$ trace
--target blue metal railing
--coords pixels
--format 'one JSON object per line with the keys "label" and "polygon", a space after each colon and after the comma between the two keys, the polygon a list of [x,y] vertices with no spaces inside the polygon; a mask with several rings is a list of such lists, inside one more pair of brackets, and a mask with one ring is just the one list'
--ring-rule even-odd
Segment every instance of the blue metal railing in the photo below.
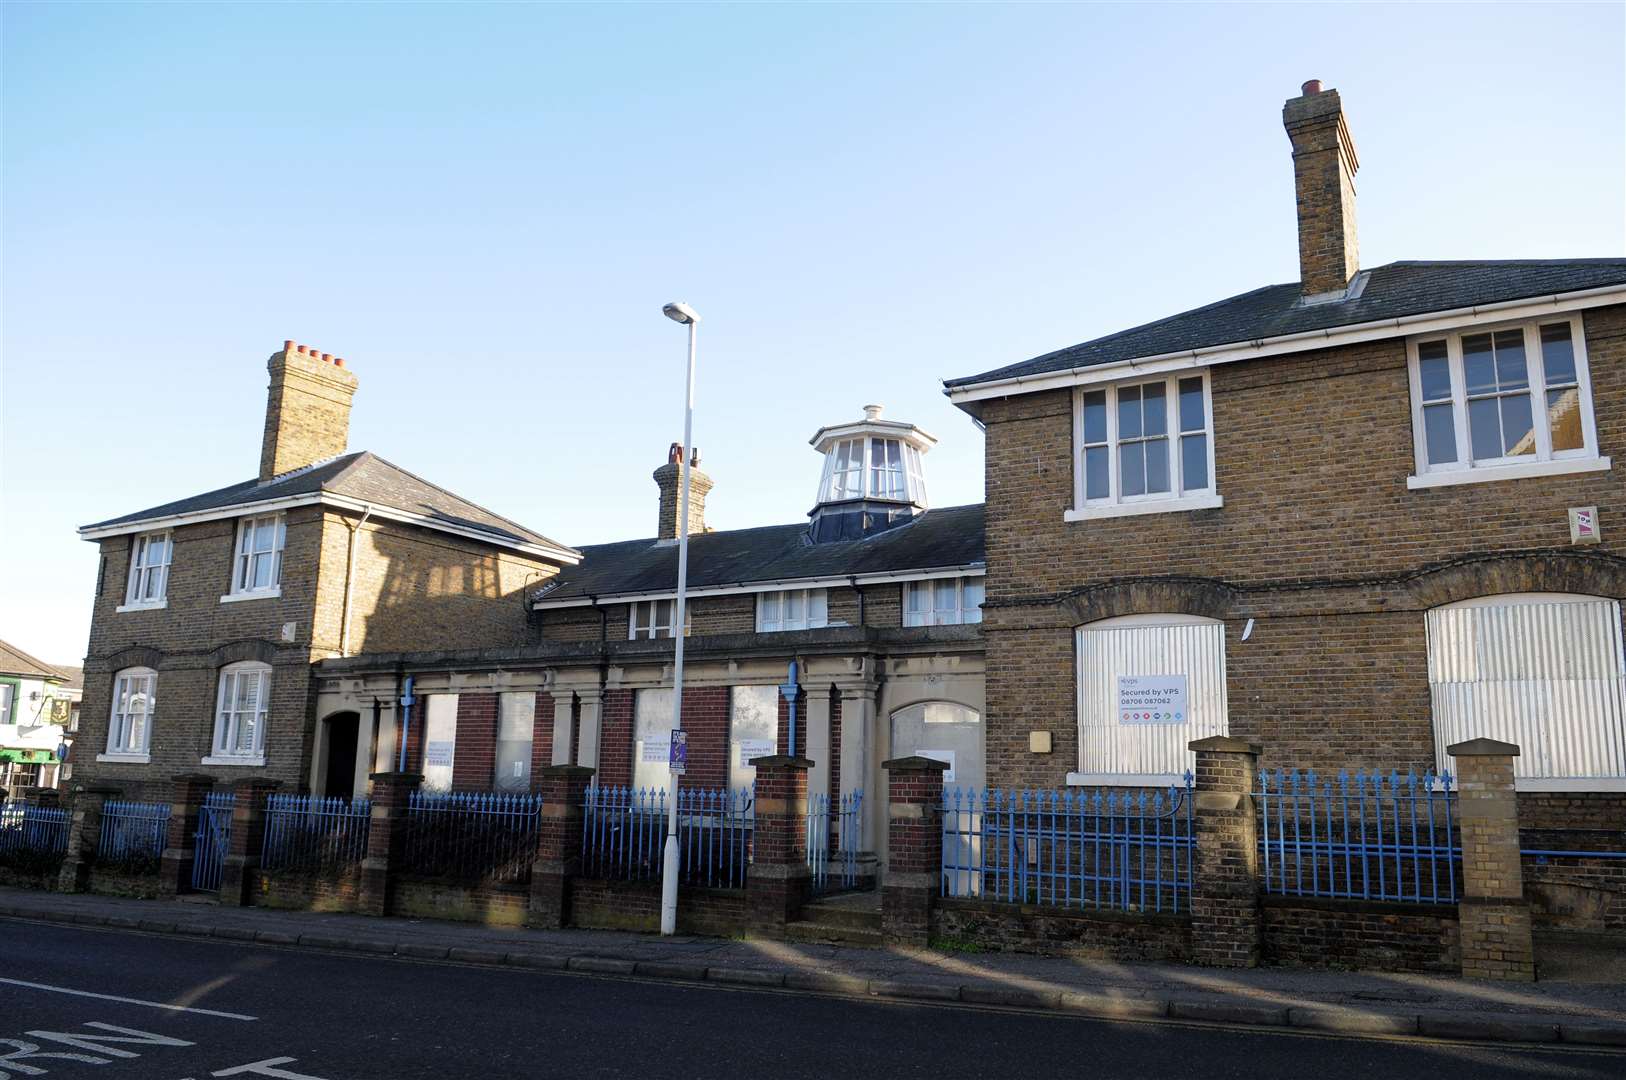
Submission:
{"label": "blue metal railing", "polygon": [[0,866],[27,872],[52,872],[59,867],[66,853],[70,823],[67,808],[45,807],[9,802],[0,805]]}
{"label": "blue metal railing", "polygon": [[195,843],[192,879],[192,889],[199,891],[218,891],[221,887],[225,856],[229,853],[236,794],[231,791],[209,791],[199,811],[198,827],[194,837]]}
{"label": "blue metal railing", "polygon": [[[583,876],[622,880],[652,880],[660,878],[668,816],[667,791],[618,787],[595,787],[588,789],[584,802],[583,843]],[[751,851],[754,822],[753,799],[751,789],[684,789],[680,789],[677,803],[680,880],[683,884],[723,888],[743,888]]]}
{"label": "blue metal railing", "polygon": [[357,866],[365,856],[371,813],[371,801],[365,797],[357,799],[328,798],[312,795],[274,794],[268,797],[265,820],[265,836],[261,864],[264,869],[325,874],[342,874]]}
{"label": "blue metal railing", "polygon": [[1191,777],[1188,772],[1182,785],[1154,791],[1013,791],[960,789],[945,791],[942,812],[943,855],[942,895],[1052,906],[1171,913],[1189,910],[1195,837]]}
{"label": "blue metal railing", "polygon": [[857,856],[861,834],[862,791],[854,791],[839,798],[833,806],[829,794],[817,793],[810,795],[806,827],[807,860],[811,873],[813,892],[820,893],[854,888],[857,884]]}
{"label": "blue metal railing", "polygon": [[1430,903],[1456,903],[1460,894],[1461,848],[1456,821],[1456,796],[1450,775],[1357,773],[1340,772],[1335,780],[1309,772],[1279,770],[1262,772],[1257,793],[1262,874],[1266,892],[1283,895]]}
{"label": "blue metal railing", "polygon": [[410,795],[402,845],[403,869],[410,874],[467,881],[488,881],[515,884],[528,884],[536,856],[541,821],[542,795],[535,793],[429,792],[419,790]]}
{"label": "blue metal railing", "polygon": [[137,802],[124,800],[108,800],[103,805],[97,852],[98,864],[110,864],[129,871],[142,871],[156,868],[166,845],[171,811],[170,804]]}

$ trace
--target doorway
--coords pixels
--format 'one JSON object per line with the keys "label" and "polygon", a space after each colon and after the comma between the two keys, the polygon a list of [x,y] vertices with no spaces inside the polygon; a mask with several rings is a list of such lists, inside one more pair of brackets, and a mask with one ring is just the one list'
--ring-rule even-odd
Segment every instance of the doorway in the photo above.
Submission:
{"label": "doorway", "polygon": [[326,763],[323,791],[326,796],[350,800],[354,798],[354,790],[359,730],[359,714],[352,712],[334,714],[324,722],[324,759]]}

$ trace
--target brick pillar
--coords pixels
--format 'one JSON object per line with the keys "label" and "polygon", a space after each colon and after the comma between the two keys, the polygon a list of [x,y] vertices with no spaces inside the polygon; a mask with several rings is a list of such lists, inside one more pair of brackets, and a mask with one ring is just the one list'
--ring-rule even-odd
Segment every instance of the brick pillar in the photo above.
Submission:
{"label": "brick pillar", "polygon": [[225,906],[248,906],[252,901],[264,840],[266,799],[281,783],[263,778],[247,778],[234,783],[235,796],[229,851],[224,860],[219,903]]}
{"label": "brick pillar", "polygon": [[91,785],[77,792],[72,801],[69,833],[65,857],[59,871],[57,887],[61,892],[84,892],[88,887],[90,874],[98,852],[104,803],[121,795],[121,788],[103,785]]}
{"label": "brick pillar", "polygon": [[411,794],[421,786],[423,775],[416,773],[389,772],[372,774],[372,799],[366,856],[362,862],[362,875],[358,906],[358,913],[382,916],[388,913],[391,889],[391,874],[400,862],[401,847],[405,837],[404,824]]}
{"label": "brick pillar", "polygon": [[1199,963],[1222,967],[1245,968],[1259,966],[1262,937],[1257,819],[1253,793],[1256,789],[1258,746],[1222,735],[1190,742],[1189,746],[1198,755],[1194,799],[1196,842],[1192,887],[1192,924],[1193,958]]}
{"label": "brick pillar", "polygon": [[1513,981],[1534,981],[1535,975],[1530,913],[1523,891],[1518,815],[1513,776],[1513,759],[1521,752],[1517,745],[1481,738],[1449,746],[1446,752],[1456,759],[1458,774],[1458,816],[1463,857],[1463,896],[1459,906],[1462,975],[1468,977]]}
{"label": "brick pillar", "polygon": [[160,890],[165,895],[177,895],[190,887],[194,863],[199,812],[215,781],[214,777],[204,774],[181,774],[172,778],[171,812],[165,849],[160,859]]}
{"label": "brick pillar", "polygon": [[580,872],[585,794],[594,774],[593,769],[565,764],[548,766],[539,770],[538,787],[542,800],[540,828],[536,858],[533,862],[527,925],[557,930],[568,925],[571,879]]}
{"label": "brick pillar", "polygon": [[882,881],[882,931],[886,943],[922,947],[928,943],[931,902],[941,887],[942,845],[941,811],[943,778],[948,763],[918,756],[888,760],[881,764],[887,775],[887,865]]}
{"label": "brick pillar", "polygon": [[752,861],[747,873],[747,903],[750,932],[768,938],[783,939],[787,922],[797,921],[810,894],[811,872],[807,863],[806,820],[808,805],[808,775],[813,763],[808,758],[786,755],[771,755],[751,760],[756,769]]}

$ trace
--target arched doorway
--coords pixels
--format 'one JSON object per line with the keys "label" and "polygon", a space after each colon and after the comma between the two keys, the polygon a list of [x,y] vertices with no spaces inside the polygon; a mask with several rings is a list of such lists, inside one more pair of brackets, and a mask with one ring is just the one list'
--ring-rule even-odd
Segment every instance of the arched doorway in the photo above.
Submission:
{"label": "arched doorway", "polygon": [[980,714],[970,707],[952,701],[924,701],[897,709],[891,715],[891,744],[893,757],[917,755],[944,761],[951,766],[944,776],[944,789],[981,789],[985,784],[983,727]]}
{"label": "arched doorway", "polygon": [[359,734],[359,714],[352,711],[333,714],[323,721],[322,747],[324,766],[322,793],[327,796],[348,799],[354,798]]}

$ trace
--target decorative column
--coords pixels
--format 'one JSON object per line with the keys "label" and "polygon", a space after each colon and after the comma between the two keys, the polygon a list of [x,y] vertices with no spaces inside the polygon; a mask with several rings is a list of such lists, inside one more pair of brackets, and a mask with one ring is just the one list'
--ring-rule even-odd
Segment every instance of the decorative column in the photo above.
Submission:
{"label": "decorative column", "polygon": [[104,803],[121,795],[121,788],[105,785],[91,785],[76,792],[72,801],[69,833],[65,857],[59,871],[57,887],[60,892],[83,892],[88,888],[90,874],[98,852]]}
{"label": "decorative column", "polygon": [[254,895],[256,878],[264,843],[266,799],[282,782],[263,778],[247,778],[234,783],[235,796],[229,852],[224,860],[220,900],[223,906],[250,906]]}
{"label": "decorative column", "polygon": [[160,858],[160,890],[165,895],[179,895],[191,886],[200,810],[216,779],[204,773],[178,774],[172,778],[171,811],[165,849]]}
{"label": "decorative column", "polygon": [[808,758],[786,755],[772,755],[753,759],[750,763],[756,768],[752,861],[747,872],[747,905],[750,930],[757,935],[777,939],[785,938],[785,924],[800,919],[802,908],[810,895],[811,877],[806,848],[807,784],[812,763]]}
{"label": "decorative column", "polygon": [[566,689],[550,691],[554,704],[550,764],[555,766],[571,764],[573,745],[573,727],[574,691]]}
{"label": "decorative column", "polygon": [[941,887],[942,848],[943,844],[941,817],[943,778],[948,763],[918,756],[887,760],[881,765],[887,774],[887,863],[881,886],[883,936],[886,943],[924,948],[928,944],[932,900]]}
{"label": "decorative column", "polygon": [[1518,817],[1513,775],[1513,760],[1521,751],[1515,744],[1480,738],[1447,747],[1447,753],[1457,760],[1458,782],[1457,812],[1463,863],[1463,896],[1458,908],[1463,976],[1508,981],[1534,981],[1535,973],[1530,914],[1523,890]]}
{"label": "decorative column", "polygon": [[576,764],[586,768],[597,770],[599,762],[603,692],[600,688],[578,689],[579,707],[579,726]]}
{"label": "decorative column", "polygon": [[809,771],[807,787],[809,794],[825,795],[829,791],[831,771],[831,708],[832,692],[828,685],[804,687],[805,734],[804,739],[805,757],[813,763]]}
{"label": "decorative column", "polygon": [[404,825],[411,795],[422,784],[423,776],[418,773],[385,772],[372,774],[372,798],[366,854],[362,862],[362,872],[357,911],[362,914],[381,916],[388,914],[392,873],[399,867],[401,850],[405,835]]}
{"label": "decorative column", "polygon": [[1191,887],[1193,958],[1199,963],[1221,967],[1245,968],[1259,966],[1262,942],[1258,834],[1254,796],[1259,748],[1241,739],[1215,735],[1188,744],[1198,757],[1194,798],[1196,846]]}
{"label": "decorative column", "polygon": [[571,880],[580,873],[585,795],[594,774],[592,769],[564,764],[548,766],[540,770],[539,787],[542,803],[537,853],[532,872],[527,925],[549,929],[560,929],[569,925]]}

